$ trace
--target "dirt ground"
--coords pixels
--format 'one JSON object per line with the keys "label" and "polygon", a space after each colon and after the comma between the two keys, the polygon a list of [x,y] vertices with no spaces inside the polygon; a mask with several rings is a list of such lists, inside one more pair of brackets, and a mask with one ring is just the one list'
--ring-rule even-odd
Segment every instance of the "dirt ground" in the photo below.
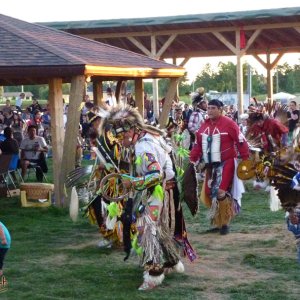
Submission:
{"label": "dirt ground", "polygon": [[[222,236],[218,233],[207,233],[190,235],[191,244],[200,245],[202,250],[198,251],[198,259],[192,263],[185,263],[186,270],[186,274],[191,277],[196,281],[205,281],[205,294],[207,291],[207,299],[212,299],[216,300],[221,299],[219,294],[214,293],[217,284],[224,288],[241,284],[267,280],[277,275],[262,269],[255,269],[242,263],[243,259],[248,255],[253,255],[258,256],[263,255],[279,257],[278,256],[288,257],[296,259],[296,251],[294,248],[295,243],[293,235],[289,233],[283,223],[255,233],[230,233],[226,236]],[[271,245],[264,246],[269,241]],[[221,298],[224,299],[224,294]]]}

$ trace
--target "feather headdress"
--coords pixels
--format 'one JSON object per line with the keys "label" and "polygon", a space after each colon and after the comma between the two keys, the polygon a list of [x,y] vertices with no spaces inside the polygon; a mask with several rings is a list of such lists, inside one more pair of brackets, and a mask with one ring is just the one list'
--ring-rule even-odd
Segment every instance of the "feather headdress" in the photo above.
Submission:
{"label": "feather headdress", "polygon": [[282,166],[278,165],[273,167],[273,171],[274,175],[271,178],[271,183],[275,188],[278,192],[278,196],[280,200],[282,206],[287,212],[297,206],[300,202],[300,191],[293,187],[293,182],[297,175],[297,168],[296,168],[298,161],[295,162],[286,164]]}
{"label": "feather headdress", "polygon": [[145,124],[143,118],[136,108],[131,107],[133,106],[120,104],[113,107],[109,110],[107,110],[105,115],[103,116],[102,121],[100,127],[100,132],[103,133],[105,129],[109,127],[115,136],[116,135],[128,131],[133,127],[138,129],[147,131],[151,133],[156,134],[163,135],[164,133],[163,131],[153,126]]}
{"label": "feather headdress", "polygon": [[[254,101],[254,105],[251,105],[248,112],[249,116],[248,121],[248,125],[250,126],[258,120],[262,119],[266,119],[270,117],[282,118],[287,115],[287,111],[288,109],[287,105],[283,105],[279,103],[273,101],[273,103],[269,98],[266,102],[262,103],[258,103],[256,99]],[[283,121],[285,120],[280,120]]]}

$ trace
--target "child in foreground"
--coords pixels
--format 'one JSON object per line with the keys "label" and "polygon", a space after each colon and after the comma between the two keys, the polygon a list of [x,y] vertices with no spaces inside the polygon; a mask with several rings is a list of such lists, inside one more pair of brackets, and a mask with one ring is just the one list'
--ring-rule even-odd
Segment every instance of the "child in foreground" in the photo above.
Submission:
{"label": "child in foreground", "polygon": [[293,211],[289,212],[287,218],[286,217],[287,223],[287,229],[293,233],[295,237],[296,241],[297,251],[297,259],[299,264],[300,262],[300,206],[299,208],[295,208]]}
{"label": "child in foreground", "polygon": [[7,252],[10,247],[11,243],[11,239],[10,234],[6,226],[1,222],[0,223],[0,277],[2,277],[3,273],[3,264],[5,256]]}

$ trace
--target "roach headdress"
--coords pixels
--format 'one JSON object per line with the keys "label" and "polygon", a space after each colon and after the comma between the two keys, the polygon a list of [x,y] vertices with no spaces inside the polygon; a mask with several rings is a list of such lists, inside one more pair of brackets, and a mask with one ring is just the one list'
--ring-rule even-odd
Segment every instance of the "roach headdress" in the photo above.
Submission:
{"label": "roach headdress", "polygon": [[143,119],[141,115],[136,108],[129,105],[118,105],[113,107],[109,110],[103,114],[102,122],[100,130],[103,132],[105,128],[109,127],[113,134],[117,135],[130,130],[132,128],[134,128],[147,131],[154,134],[158,134],[163,135],[163,131],[162,131],[155,127],[145,124]]}

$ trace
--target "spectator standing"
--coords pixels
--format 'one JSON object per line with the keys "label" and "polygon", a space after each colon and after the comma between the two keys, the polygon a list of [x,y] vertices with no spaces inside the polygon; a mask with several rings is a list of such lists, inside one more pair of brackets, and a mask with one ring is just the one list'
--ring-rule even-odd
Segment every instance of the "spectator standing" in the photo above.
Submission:
{"label": "spectator standing", "polygon": [[128,92],[126,96],[126,100],[127,104],[133,107],[136,107],[136,103],[131,92]]}
{"label": "spectator standing", "polygon": [[114,106],[116,105],[116,101],[113,91],[109,86],[106,90],[106,98],[105,103],[110,107]]}
{"label": "spectator standing", "polygon": [[153,115],[153,107],[152,103],[150,99],[148,99],[148,95],[145,91],[144,96],[144,111],[145,109],[144,115],[144,119],[148,119],[148,116],[150,119]]}
{"label": "spectator standing", "polygon": [[25,94],[23,91],[16,99],[16,105],[15,103],[16,109],[19,111],[17,112],[22,112],[22,105],[23,101],[25,98]]}
{"label": "spectator standing", "polygon": [[13,108],[12,110],[11,102],[10,100],[6,100],[6,104],[5,105],[2,109],[4,115],[8,115],[12,114]]}
{"label": "spectator standing", "polygon": [[11,124],[12,129],[13,127],[13,135],[16,141],[17,139],[19,146],[23,138],[24,126],[24,122],[21,117],[20,113],[16,111],[14,111],[13,114],[13,118]]}
{"label": "spectator standing", "polygon": [[193,112],[194,111],[190,108],[189,104],[185,103],[184,105],[184,109],[182,115],[185,125],[186,129],[188,126],[189,119],[191,115]]}
{"label": "spectator standing", "polygon": [[82,119],[81,123],[82,129],[82,136],[85,140],[86,139],[88,138],[88,134],[90,126],[90,125],[88,121],[87,116],[84,114],[83,114],[81,119]]}
{"label": "spectator standing", "polygon": [[25,111],[24,113],[23,111],[22,118],[26,126],[28,126],[29,125],[32,118],[31,109],[30,107],[27,107]]}
{"label": "spectator standing", "polygon": [[49,129],[51,125],[51,120],[50,111],[46,107],[43,111],[43,113],[41,117],[41,121],[42,125],[44,128],[45,129]]}
{"label": "spectator standing", "polygon": [[239,125],[240,130],[243,134],[245,137],[248,130],[248,121],[249,115],[245,113],[240,115],[241,123]]}
{"label": "spectator standing", "polygon": [[87,103],[86,105],[87,109],[88,109],[86,114],[87,120],[88,124],[89,123],[91,119],[95,116],[95,114],[93,110],[94,106],[93,103]]}
{"label": "spectator standing", "polygon": [[37,110],[42,111],[42,107],[41,106],[38,102],[37,98],[33,97],[32,100],[32,104],[28,107],[30,107],[31,114],[34,115],[36,111]]}
{"label": "spectator standing", "polygon": [[6,100],[6,104],[5,105],[2,109],[4,118],[3,123],[4,127],[9,126],[11,126],[11,124],[13,116],[13,106],[12,108],[10,100]]}
{"label": "spectator standing", "polygon": [[195,139],[195,135],[198,130],[207,117],[207,101],[205,100],[201,97],[196,97],[193,102],[194,110],[189,119],[188,128],[189,131],[191,136],[191,145],[194,143]]}
{"label": "spectator standing", "polygon": [[87,104],[89,103],[93,104],[92,103],[88,94],[86,94],[84,98],[84,104],[82,110],[82,114],[88,114],[86,113],[90,110],[89,109]]}
{"label": "spectator standing", "polygon": [[292,142],[293,137],[293,133],[299,123],[299,111],[297,108],[297,104],[295,101],[291,101],[289,104],[289,109],[287,113],[288,126],[289,130],[288,140],[290,145]]}
{"label": "spectator standing", "polygon": [[3,111],[0,111],[0,132],[1,134],[5,126],[4,125],[4,118]]}
{"label": "spectator standing", "polygon": [[82,127],[79,123],[79,129],[77,137],[76,153],[75,158],[75,168],[80,167],[81,165],[83,154],[83,147],[84,141],[82,137]]}
{"label": "spectator standing", "polygon": [[238,113],[237,109],[234,105],[230,105],[228,109],[227,116],[237,123],[238,123]]}

